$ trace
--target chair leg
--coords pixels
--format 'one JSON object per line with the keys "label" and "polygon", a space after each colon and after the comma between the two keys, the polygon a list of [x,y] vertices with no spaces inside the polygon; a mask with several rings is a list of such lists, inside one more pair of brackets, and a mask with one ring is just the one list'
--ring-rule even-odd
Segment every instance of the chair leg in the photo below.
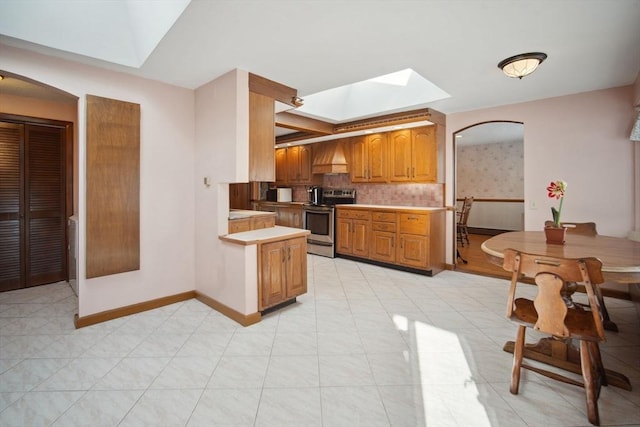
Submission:
{"label": "chair leg", "polygon": [[580,343],[580,354],[582,373],[586,396],[586,400],[588,419],[593,425],[599,426],[599,416],[597,404],[596,385],[596,381],[594,380],[591,350],[590,350],[592,346],[586,341],[582,340]]}
{"label": "chair leg", "polygon": [[589,343],[591,351],[592,359],[597,376],[598,380],[598,391],[597,396],[599,396],[599,392],[600,386],[608,386],[607,378],[598,343],[596,342],[591,342]]}
{"label": "chair leg", "polygon": [[524,345],[525,339],[525,334],[526,326],[519,325],[517,333],[516,341],[514,346],[513,359],[512,374],[511,378],[510,391],[513,394],[518,394],[519,390],[519,386],[522,362],[523,360]]}

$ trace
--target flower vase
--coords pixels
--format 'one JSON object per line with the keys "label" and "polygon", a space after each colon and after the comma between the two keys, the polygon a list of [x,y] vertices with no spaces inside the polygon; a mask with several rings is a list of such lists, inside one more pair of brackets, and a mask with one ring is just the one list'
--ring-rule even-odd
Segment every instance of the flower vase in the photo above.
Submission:
{"label": "flower vase", "polygon": [[550,227],[546,226],[544,230],[546,237],[546,244],[553,244],[562,245],[565,243],[566,227]]}

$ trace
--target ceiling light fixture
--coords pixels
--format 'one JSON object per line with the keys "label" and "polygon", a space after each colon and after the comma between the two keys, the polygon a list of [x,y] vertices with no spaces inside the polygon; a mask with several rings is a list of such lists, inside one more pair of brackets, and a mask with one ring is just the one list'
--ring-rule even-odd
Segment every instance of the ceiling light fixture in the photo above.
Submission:
{"label": "ceiling light fixture", "polygon": [[535,71],[539,64],[541,64],[547,57],[546,53],[536,52],[521,54],[504,59],[498,63],[498,67],[509,77],[521,79],[523,77],[530,74]]}

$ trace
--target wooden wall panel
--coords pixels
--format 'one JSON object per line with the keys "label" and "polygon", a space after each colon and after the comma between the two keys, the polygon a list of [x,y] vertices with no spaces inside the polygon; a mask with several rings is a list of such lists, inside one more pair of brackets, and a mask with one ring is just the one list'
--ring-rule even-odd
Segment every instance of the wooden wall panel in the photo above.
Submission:
{"label": "wooden wall panel", "polygon": [[86,208],[87,212],[86,233],[86,277],[90,278],[136,270],[140,269],[140,105],[116,100],[87,95],[87,135]]}

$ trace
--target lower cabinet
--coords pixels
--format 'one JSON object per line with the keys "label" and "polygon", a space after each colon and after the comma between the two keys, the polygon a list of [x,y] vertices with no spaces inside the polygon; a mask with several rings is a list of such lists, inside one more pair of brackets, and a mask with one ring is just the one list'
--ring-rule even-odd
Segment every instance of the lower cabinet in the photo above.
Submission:
{"label": "lower cabinet", "polygon": [[336,251],[340,253],[361,257],[368,257],[369,253],[370,235],[370,212],[359,210],[339,209],[337,215],[337,240]]}
{"label": "lower cabinet", "polygon": [[397,214],[392,212],[372,212],[372,224],[371,247],[370,258],[376,260],[388,263],[394,263],[396,260],[396,251],[397,241],[396,230]]}
{"label": "lower cabinet", "polygon": [[276,214],[275,225],[297,228],[303,228],[303,208],[301,204],[291,204],[272,202],[256,202],[254,209],[256,210],[273,212]]}
{"label": "lower cabinet", "polygon": [[260,249],[258,288],[259,292],[259,310],[261,311],[306,293],[307,289],[307,270],[306,237],[297,237],[295,238],[261,244]]}
{"label": "lower cabinet", "polygon": [[444,209],[427,210],[388,208],[368,208],[339,207],[337,211],[336,244],[336,253],[360,258],[390,265],[420,270],[434,274],[444,269]]}

